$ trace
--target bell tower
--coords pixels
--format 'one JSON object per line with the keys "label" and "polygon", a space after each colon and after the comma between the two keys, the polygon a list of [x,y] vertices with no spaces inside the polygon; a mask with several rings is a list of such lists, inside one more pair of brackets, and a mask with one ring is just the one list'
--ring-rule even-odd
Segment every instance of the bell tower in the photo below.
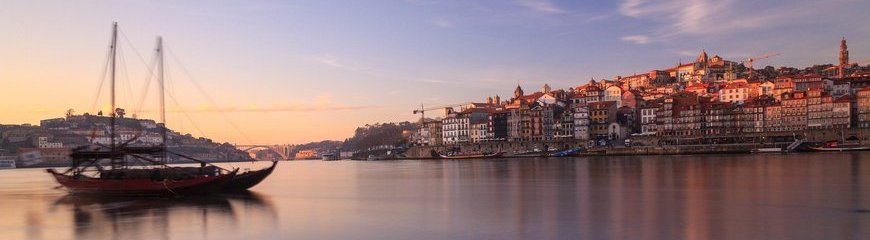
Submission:
{"label": "bell tower", "polygon": [[523,96],[524,94],[524,93],[521,87],[518,85],[514,92],[514,96],[515,98],[519,98]]}
{"label": "bell tower", "polygon": [[848,65],[849,63],[849,53],[847,47],[847,43],[845,39],[845,37],[841,38],[840,49],[839,59],[840,65]]}

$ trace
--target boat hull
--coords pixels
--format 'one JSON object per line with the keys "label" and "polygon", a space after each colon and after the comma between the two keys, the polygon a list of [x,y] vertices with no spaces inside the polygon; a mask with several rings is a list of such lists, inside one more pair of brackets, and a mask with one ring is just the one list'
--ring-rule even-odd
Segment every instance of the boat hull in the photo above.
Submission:
{"label": "boat hull", "polygon": [[499,153],[485,154],[476,154],[462,155],[458,155],[448,156],[439,154],[440,158],[445,159],[471,159],[492,158],[498,158],[502,157],[504,153],[502,152],[497,152]]}
{"label": "boat hull", "polygon": [[784,152],[782,148],[758,148],[756,149],[752,149],[751,152],[754,153],[780,153]]}
{"label": "boat hull", "polygon": [[224,191],[232,192],[236,192],[245,191],[263,181],[267,177],[271,174],[277,165],[277,161],[273,161],[271,166],[265,169],[255,171],[251,171],[242,173],[235,176],[222,187]]}
{"label": "boat hull", "polygon": [[870,147],[810,147],[811,150],[816,151],[832,152],[851,151],[865,151],[870,150]]}
{"label": "boat hull", "polygon": [[110,179],[94,178],[81,176],[77,177],[63,174],[57,172],[52,169],[46,170],[52,174],[58,183],[73,193],[99,194],[114,195],[169,195],[200,194],[215,193],[221,191],[224,185],[231,180],[236,174],[237,170],[226,174],[212,176],[195,176],[191,178],[174,180],[170,179],[154,180],[145,178],[123,179]]}

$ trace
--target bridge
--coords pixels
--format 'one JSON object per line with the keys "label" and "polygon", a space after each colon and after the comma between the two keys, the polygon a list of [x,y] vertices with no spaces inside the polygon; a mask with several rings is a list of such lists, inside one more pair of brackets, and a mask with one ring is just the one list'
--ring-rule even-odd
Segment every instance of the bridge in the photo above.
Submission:
{"label": "bridge", "polygon": [[253,153],[257,150],[269,150],[277,154],[281,157],[281,160],[290,160],[286,151],[286,147],[283,145],[234,145],[235,148],[249,153]]}

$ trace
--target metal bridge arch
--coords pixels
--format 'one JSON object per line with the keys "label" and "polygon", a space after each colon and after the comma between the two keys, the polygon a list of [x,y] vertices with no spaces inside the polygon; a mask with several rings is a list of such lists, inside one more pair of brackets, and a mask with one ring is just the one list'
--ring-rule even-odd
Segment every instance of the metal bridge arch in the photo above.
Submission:
{"label": "metal bridge arch", "polygon": [[277,153],[281,158],[285,160],[289,159],[287,155],[279,145],[235,145],[236,148],[241,150],[245,152],[249,152],[253,150],[259,149],[263,149],[270,150]]}

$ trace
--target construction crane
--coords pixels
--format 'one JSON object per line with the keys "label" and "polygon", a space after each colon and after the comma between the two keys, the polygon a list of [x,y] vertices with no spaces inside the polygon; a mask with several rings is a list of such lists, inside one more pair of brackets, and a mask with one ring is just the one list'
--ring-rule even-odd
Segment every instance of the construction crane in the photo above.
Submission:
{"label": "construction crane", "polygon": [[417,109],[413,110],[413,114],[417,114],[420,113],[421,115],[421,123],[425,118],[425,112],[427,111],[438,110],[442,109],[449,108],[466,105],[472,103],[470,102],[463,102],[465,103],[451,104],[434,107],[425,108],[422,103],[419,109]]}
{"label": "construction crane", "polygon": [[747,64],[748,71],[749,73],[749,77],[747,78],[751,79],[754,71],[753,64],[754,61],[759,60],[765,59],[776,56],[781,55],[781,53],[769,53],[760,56],[750,57],[746,60],[741,62],[742,63]]}

